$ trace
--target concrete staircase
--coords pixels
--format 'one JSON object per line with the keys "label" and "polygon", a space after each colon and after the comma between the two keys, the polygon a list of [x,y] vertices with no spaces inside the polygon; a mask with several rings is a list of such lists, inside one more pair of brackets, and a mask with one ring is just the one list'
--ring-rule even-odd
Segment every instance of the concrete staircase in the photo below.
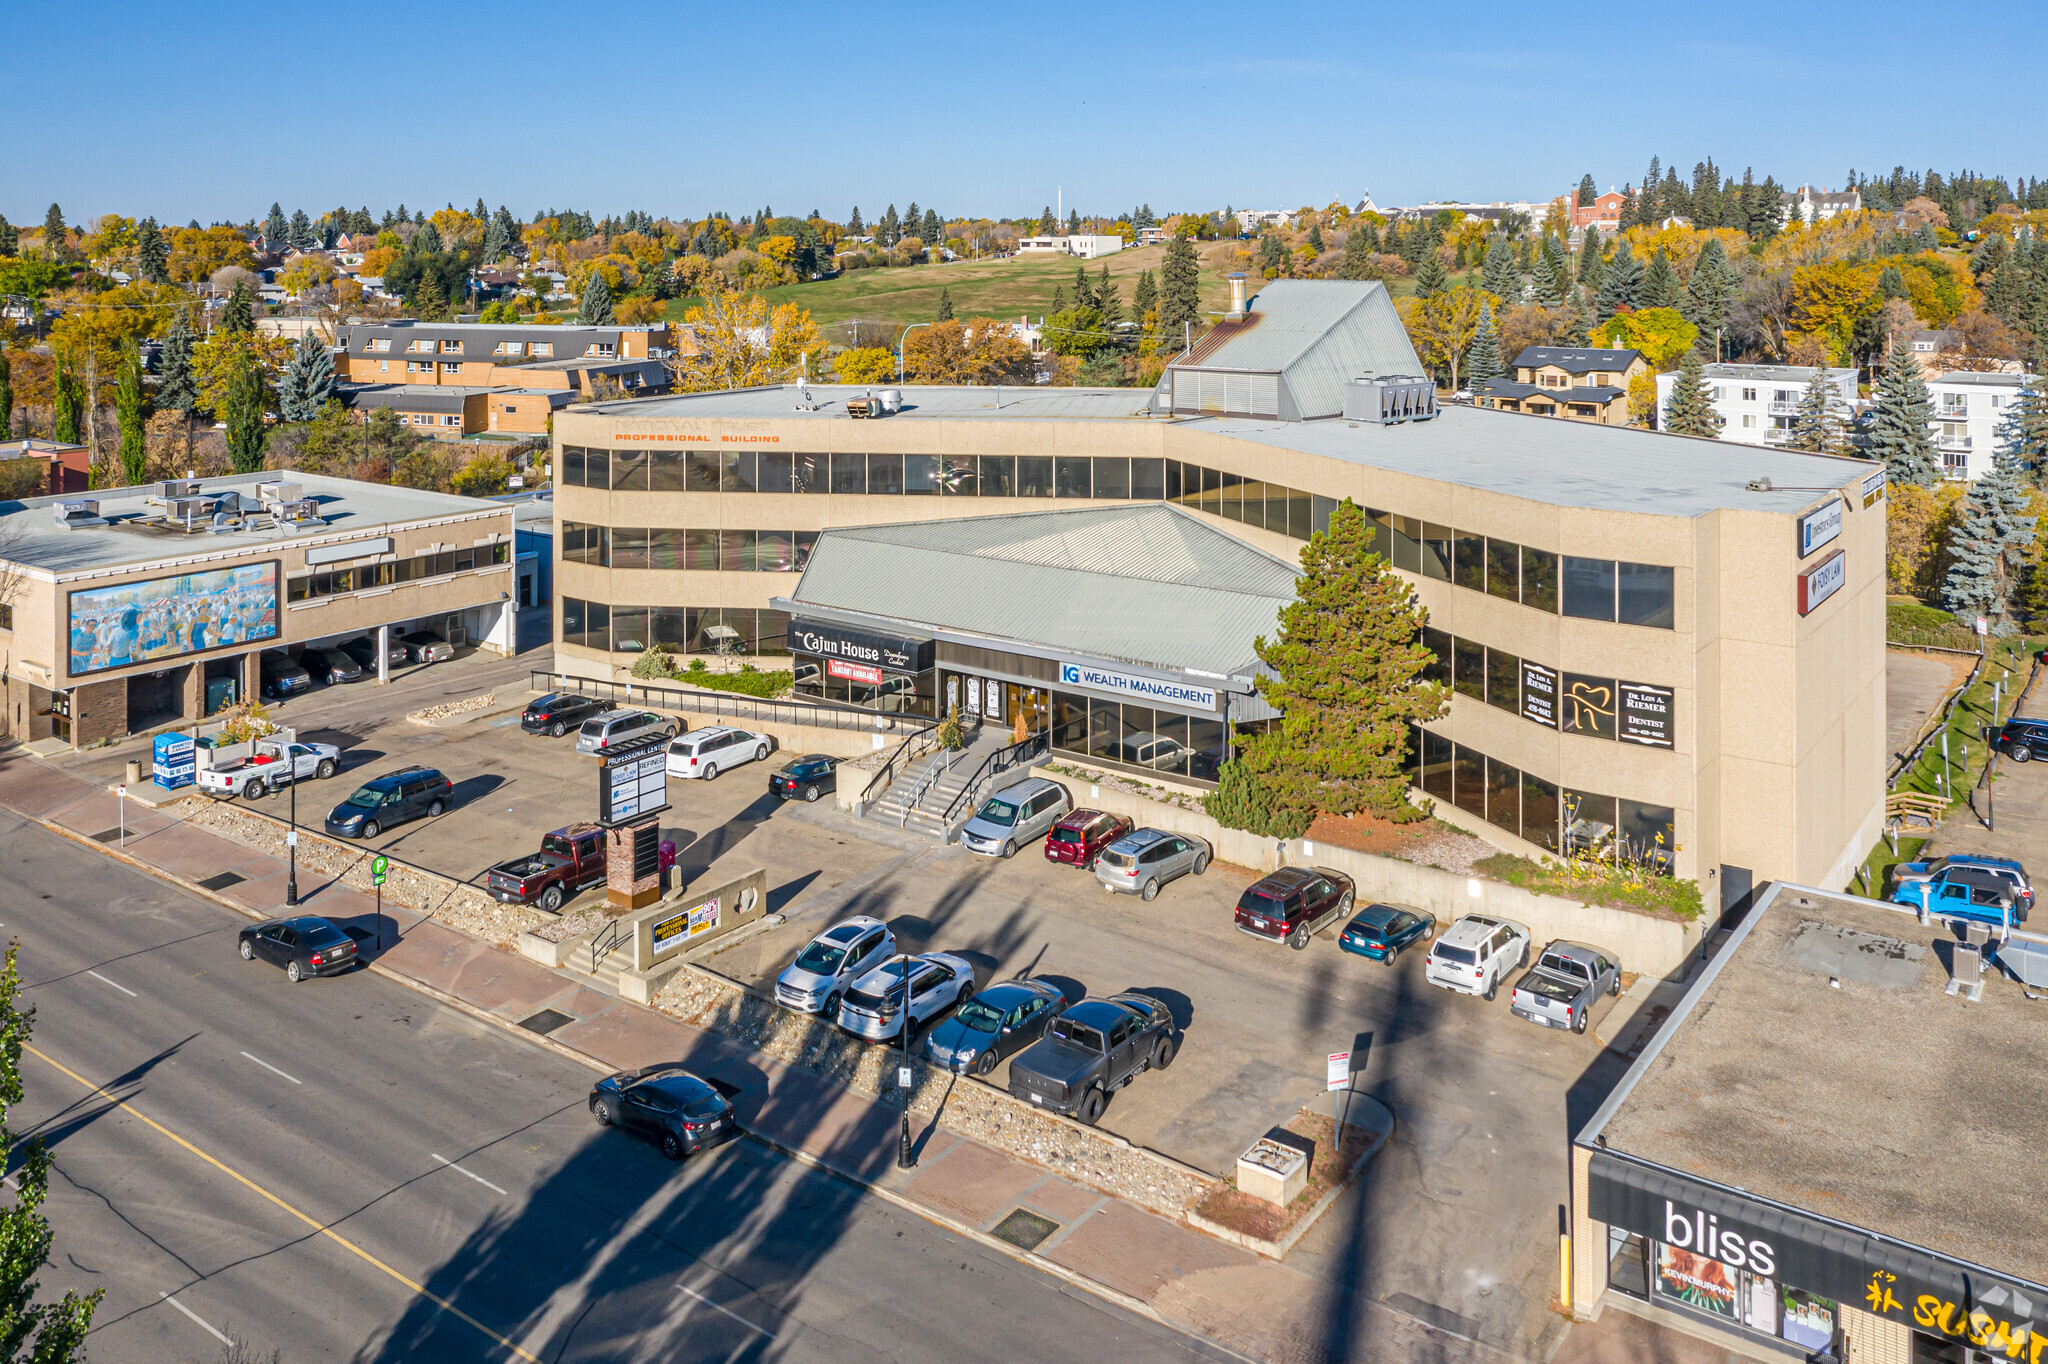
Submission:
{"label": "concrete staircase", "polygon": [[579,942],[563,960],[564,969],[592,978],[610,993],[619,994],[619,978],[621,968],[631,964],[631,943],[629,938],[621,948],[610,951],[602,962],[596,961],[594,950],[596,938],[592,937]]}
{"label": "concrete staircase", "polygon": [[[870,811],[867,818],[900,826],[940,840],[946,835],[942,815],[987,759],[1010,743],[1009,731],[993,725],[984,727],[966,748],[952,755],[942,751],[916,763],[905,775],[896,781]],[[906,810],[914,798],[917,803]]]}

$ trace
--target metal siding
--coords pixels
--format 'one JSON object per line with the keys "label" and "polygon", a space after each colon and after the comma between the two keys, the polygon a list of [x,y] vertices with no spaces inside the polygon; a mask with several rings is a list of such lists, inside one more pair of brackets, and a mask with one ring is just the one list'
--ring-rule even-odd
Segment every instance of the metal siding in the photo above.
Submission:
{"label": "metal siding", "polygon": [[1280,412],[1279,387],[1279,375],[1250,375],[1250,395],[1245,411],[1256,416],[1278,416]]}

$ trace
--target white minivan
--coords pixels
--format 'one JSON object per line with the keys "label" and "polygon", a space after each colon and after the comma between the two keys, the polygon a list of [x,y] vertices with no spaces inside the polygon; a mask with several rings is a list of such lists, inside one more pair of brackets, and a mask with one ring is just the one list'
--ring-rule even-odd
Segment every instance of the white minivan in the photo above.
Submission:
{"label": "white minivan", "polygon": [[711,726],[674,739],[668,750],[667,771],[670,777],[713,780],[723,771],[754,761],[765,760],[772,748],[772,740],[766,736],[726,726]]}

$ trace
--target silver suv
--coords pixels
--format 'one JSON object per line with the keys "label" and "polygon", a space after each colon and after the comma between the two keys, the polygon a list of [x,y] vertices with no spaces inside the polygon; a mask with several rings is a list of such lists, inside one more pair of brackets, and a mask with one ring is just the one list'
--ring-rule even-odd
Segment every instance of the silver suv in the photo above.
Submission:
{"label": "silver suv", "polygon": [[892,932],[876,918],[855,915],[817,936],[776,979],[776,1000],[786,1008],[802,1013],[819,1014],[836,1021],[847,987],[893,955],[897,947]]}
{"label": "silver suv", "polygon": [[680,722],[652,712],[620,709],[607,712],[584,722],[579,731],[576,747],[578,754],[593,755],[635,740],[652,737],[671,738],[679,732]]}
{"label": "silver suv", "polygon": [[1152,828],[1142,828],[1114,842],[1099,855],[1095,865],[1096,876],[1106,891],[1139,895],[1148,902],[1154,899],[1162,885],[1185,874],[1201,875],[1206,871],[1212,856],[1209,844],[1194,835],[1178,835]]}
{"label": "silver suv", "polygon": [[1045,778],[1030,778],[992,794],[960,831],[959,842],[971,852],[1008,859],[1023,845],[1044,838],[1054,824],[1073,807],[1064,787]]}

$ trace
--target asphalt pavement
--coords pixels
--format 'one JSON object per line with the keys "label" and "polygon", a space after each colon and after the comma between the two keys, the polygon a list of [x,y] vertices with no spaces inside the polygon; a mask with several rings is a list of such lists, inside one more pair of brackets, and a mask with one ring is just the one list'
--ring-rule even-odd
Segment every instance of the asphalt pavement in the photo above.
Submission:
{"label": "asphalt pavement", "polygon": [[57,1235],[42,1291],[107,1289],[89,1345],[96,1361],[218,1359],[225,1336],[298,1360],[963,1359],[1022,1353],[1049,1359],[1179,1360],[1216,1357],[1213,1347],[1168,1331],[743,1139],[675,1166],[636,1138],[595,1129],[584,1107],[591,1071],[368,972],[291,985],[277,969],[237,958],[235,931],[248,921],[43,830],[0,814],[1,931],[20,940],[24,1000],[38,1011],[12,1131],[45,1139],[55,1160],[48,1212]]}

